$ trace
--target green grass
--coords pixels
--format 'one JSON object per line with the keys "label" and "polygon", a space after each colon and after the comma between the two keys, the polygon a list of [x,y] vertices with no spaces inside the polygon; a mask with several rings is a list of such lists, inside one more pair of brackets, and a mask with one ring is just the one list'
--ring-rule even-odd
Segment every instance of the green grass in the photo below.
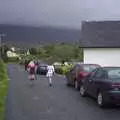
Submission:
{"label": "green grass", "polygon": [[4,61],[0,61],[0,120],[4,120],[5,104],[5,98],[7,94],[8,83],[8,79],[6,65],[2,62]]}

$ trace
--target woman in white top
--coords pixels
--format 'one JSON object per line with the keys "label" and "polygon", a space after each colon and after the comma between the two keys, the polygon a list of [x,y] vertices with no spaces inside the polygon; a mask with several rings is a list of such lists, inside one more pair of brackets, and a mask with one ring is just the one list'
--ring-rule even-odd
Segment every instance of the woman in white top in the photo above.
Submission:
{"label": "woman in white top", "polygon": [[50,65],[47,67],[47,69],[48,71],[46,75],[47,76],[49,81],[49,85],[52,86],[52,77],[55,71],[54,70],[54,66]]}

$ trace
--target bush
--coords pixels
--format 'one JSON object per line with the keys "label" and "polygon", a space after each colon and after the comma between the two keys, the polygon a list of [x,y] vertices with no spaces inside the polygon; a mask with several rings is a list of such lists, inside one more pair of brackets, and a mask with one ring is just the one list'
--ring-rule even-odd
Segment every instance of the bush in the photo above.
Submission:
{"label": "bush", "polygon": [[6,54],[2,54],[2,58],[4,62],[8,62],[8,58]]}
{"label": "bush", "polygon": [[59,74],[63,74],[63,72],[62,67],[58,68],[55,68],[55,73]]}
{"label": "bush", "polygon": [[62,69],[64,75],[68,72],[69,72],[72,67],[72,65],[67,65],[69,66],[63,66]]}
{"label": "bush", "polygon": [[19,61],[20,66],[21,65],[24,65],[25,63],[25,59],[24,61],[23,59]]}
{"label": "bush", "polygon": [[7,72],[5,64],[4,65],[3,61],[0,61],[0,120],[4,120],[5,104],[5,96],[7,95],[8,81]]}
{"label": "bush", "polygon": [[65,74],[74,66],[70,65],[63,65],[58,68],[55,68],[55,72],[58,74],[66,75]]}

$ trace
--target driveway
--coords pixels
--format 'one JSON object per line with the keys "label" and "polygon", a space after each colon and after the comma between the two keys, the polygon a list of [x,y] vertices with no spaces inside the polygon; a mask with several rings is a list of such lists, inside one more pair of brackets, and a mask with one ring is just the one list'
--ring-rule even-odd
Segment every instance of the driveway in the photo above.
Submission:
{"label": "driveway", "polygon": [[53,87],[49,87],[47,78],[44,76],[38,76],[34,86],[30,86],[28,79],[27,71],[26,73],[23,68],[24,67],[19,67],[21,66],[14,64],[10,64],[12,65],[8,65],[9,74],[10,78],[10,84],[8,96],[6,106],[6,120],[120,120],[120,107],[115,107],[104,109],[99,108],[96,104],[95,101],[90,98],[84,98],[80,97],[79,92],[78,92],[72,88],[67,87],[65,83],[66,83],[66,79],[62,76],[55,75],[53,78]]}

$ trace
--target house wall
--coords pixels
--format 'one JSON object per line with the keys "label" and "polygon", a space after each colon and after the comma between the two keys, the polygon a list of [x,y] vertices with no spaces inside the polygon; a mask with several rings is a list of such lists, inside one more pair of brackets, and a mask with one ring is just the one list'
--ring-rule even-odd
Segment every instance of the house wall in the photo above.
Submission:
{"label": "house wall", "polygon": [[9,51],[7,51],[7,57],[18,57],[20,56],[15,53],[10,51]]}
{"label": "house wall", "polygon": [[98,64],[102,66],[120,66],[120,48],[84,48],[84,63],[93,63]]}

